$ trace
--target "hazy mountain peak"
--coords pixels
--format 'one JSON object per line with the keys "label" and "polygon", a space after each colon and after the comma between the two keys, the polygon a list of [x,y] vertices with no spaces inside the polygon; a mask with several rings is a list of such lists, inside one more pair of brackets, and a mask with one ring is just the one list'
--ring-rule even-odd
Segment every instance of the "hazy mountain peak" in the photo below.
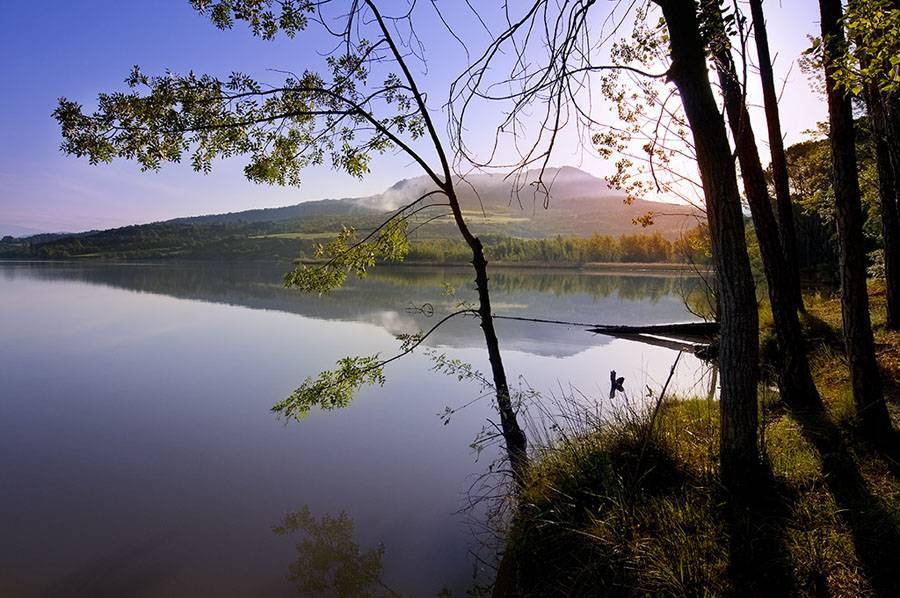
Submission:
{"label": "hazy mountain peak", "polygon": [[40,234],[46,232],[37,229],[16,225],[0,223],[0,237],[10,236],[19,238],[20,237],[25,237]]}
{"label": "hazy mountain peak", "polygon": [[[690,207],[639,200],[626,204],[622,193],[611,189],[604,180],[576,167],[563,166],[544,169],[542,180],[550,188],[550,199],[545,210],[545,198],[534,184],[540,177],[540,171],[534,169],[512,177],[497,173],[472,173],[456,184],[456,192],[469,224],[477,234],[529,238],[569,235],[587,236],[595,234],[611,235],[659,233],[674,239],[685,230],[697,225],[698,213]],[[141,238],[143,231],[184,230],[188,227],[251,227],[255,239],[264,238],[267,231],[288,238],[293,230],[305,235],[334,232],[340,225],[371,227],[382,221],[387,213],[408,205],[438,187],[427,175],[400,180],[381,193],[366,197],[316,200],[283,207],[175,219],[165,222],[84,233],[75,236],[93,236],[106,239],[110,247],[121,248],[128,237]],[[459,235],[452,220],[432,221],[417,234],[432,237],[455,238]],[[650,229],[644,229],[634,223],[648,212],[665,212]],[[446,203],[442,197],[434,194],[418,205]],[[53,235],[39,241],[46,242],[68,235]]]}
{"label": "hazy mountain peak", "polygon": [[[482,202],[523,205],[532,200],[538,190],[536,184],[539,179],[549,188],[551,199],[563,201],[574,198],[621,196],[619,192],[613,191],[604,180],[576,167],[564,166],[547,168],[542,172],[537,168],[512,176],[494,172],[475,172],[457,177],[457,192],[463,202],[477,200],[476,191]],[[434,182],[426,175],[402,179],[380,194],[360,199],[360,203],[372,209],[394,210],[437,188]],[[543,195],[539,194],[543,204]]]}
{"label": "hazy mountain peak", "polygon": [[[476,228],[483,227],[487,221],[493,229],[505,228],[512,236],[543,236],[547,234],[619,234],[658,231],[673,237],[683,226],[673,220],[662,222],[653,230],[643,231],[632,222],[649,211],[672,211],[672,205],[639,200],[630,205],[623,203],[624,193],[612,189],[603,179],[572,165],[544,169],[542,177],[540,169],[531,169],[515,177],[493,172],[473,172],[457,180],[456,189],[460,202]],[[399,180],[381,193],[365,197],[310,201],[286,207],[180,219],[184,223],[257,223],[315,219],[323,216],[355,218],[366,214],[373,215],[396,210],[438,188],[427,174]],[[544,198],[535,184],[540,178],[550,191],[549,208],[544,210]],[[436,194],[425,202],[443,203]],[[693,214],[693,210],[685,205],[684,215]]]}

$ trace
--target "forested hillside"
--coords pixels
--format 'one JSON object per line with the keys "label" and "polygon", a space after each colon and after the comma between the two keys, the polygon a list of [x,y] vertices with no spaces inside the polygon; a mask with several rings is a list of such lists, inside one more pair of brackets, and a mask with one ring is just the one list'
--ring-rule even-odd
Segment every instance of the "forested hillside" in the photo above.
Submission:
{"label": "forested hillside", "polygon": [[[697,225],[701,214],[690,206],[639,200],[629,204],[602,180],[580,170],[568,167],[549,170],[544,174],[552,195],[547,199],[533,191],[536,174],[530,173],[517,184],[498,175],[473,175],[461,186],[460,203],[474,230],[495,241],[506,238],[507,260],[615,261],[671,261],[672,243]],[[334,236],[345,225],[365,232],[379,225],[388,214],[430,190],[431,183],[424,177],[402,180],[378,196],[306,202],[286,207],[178,219],[162,222],[68,235],[40,235],[23,239],[5,238],[0,243],[1,258],[210,259],[288,259],[313,256],[316,244]],[[431,211],[423,211],[411,225],[417,228],[412,237],[415,250],[411,258],[441,261],[451,256],[465,262],[463,247],[451,218],[431,219]],[[603,249],[596,245],[592,250],[576,250],[571,248],[587,246],[579,239],[608,237]],[[517,240],[555,239],[560,236],[572,239],[567,243],[523,243]],[[645,229],[635,221],[647,214],[656,214],[653,225]],[[627,236],[630,247],[618,248],[619,236]]]}

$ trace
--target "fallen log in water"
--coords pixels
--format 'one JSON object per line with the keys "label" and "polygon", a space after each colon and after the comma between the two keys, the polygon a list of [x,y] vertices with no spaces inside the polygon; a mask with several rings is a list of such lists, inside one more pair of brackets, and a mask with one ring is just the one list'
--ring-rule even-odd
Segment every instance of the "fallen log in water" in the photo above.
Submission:
{"label": "fallen log in water", "polygon": [[710,346],[710,341],[704,342],[690,341],[683,339],[644,334],[610,334],[616,338],[639,342],[650,345],[663,347],[677,351],[684,351],[692,353],[697,353],[706,349]]}
{"label": "fallen log in water", "polygon": [[689,340],[693,339],[711,341],[718,333],[720,325],[716,322],[683,322],[679,323],[672,323],[648,325],[595,325],[589,328],[588,331],[612,336],[633,335],[648,335],[678,338]]}
{"label": "fallen log in water", "polygon": [[683,323],[674,323],[638,326],[628,325],[601,325],[592,327],[587,330],[591,332],[668,348],[673,350],[688,351],[705,357],[711,356],[710,347],[714,342],[719,330],[718,322],[685,322]]}
{"label": "fallen log in water", "polygon": [[684,322],[644,325],[608,325],[514,316],[495,315],[495,319],[500,319],[581,327],[591,332],[668,348],[693,352],[706,352],[714,342],[719,330],[719,322]]}

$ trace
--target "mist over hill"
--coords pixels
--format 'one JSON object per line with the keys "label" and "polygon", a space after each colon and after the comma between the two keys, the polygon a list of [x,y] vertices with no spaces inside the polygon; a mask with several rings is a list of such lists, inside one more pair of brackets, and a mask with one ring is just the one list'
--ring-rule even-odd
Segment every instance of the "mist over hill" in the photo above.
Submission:
{"label": "mist over hill", "polygon": [[[616,235],[640,232],[641,228],[633,223],[635,219],[649,212],[667,214],[658,219],[652,230],[673,239],[687,227],[695,226],[697,213],[691,206],[639,200],[626,205],[624,194],[611,188],[604,180],[574,167],[548,168],[542,177],[550,190],[548,209],[544,209],[544,196],[536,191],[537,170],[529,171],[518,181],[496,174],[473,174],[457,181],[457,192],[462,206],[474,228],[486,233],[537,238],[559,235],[587,236],[594,234]],[[355,219],[364,219],[393,211],[436,189],[433,182],[425,175],[399,181],[380,194],[363,197],[308,201],[290,206],[175,219],[167,222],[178,224],[230,224],[281,223],[293,220],[349,217],[348,225]],[[450,231],[440,224],[423,233],[442,237],[455,231],[449,222]],[[509,226],[502,231],[497,224]]]}
{"label": "mist over hill", "polygon": [[[401,180],[380,194],[364,197],[308,201],[291,206],[180,218],[161,222],[67,235],[40,235],[0,243],[0,258],[98,257],[116,259],[154,258],[231,259],[236,257],[290,259],[298,256],[298,251],[334,234],[342,226],[352,226],[361,230],[370,229],[381,223],[388,214],[437,188],[427,176]],[[640,200],[627,204],[622,193],[610,188],[605,181],[573,167],[547,169],[542,176],[550,191],[546,210],[544,196],[536,192],[537,171],[530,171],[518,181],[497,174],[475,174],[457,182],[460,202],[471,227],[480,235],[497,238],[544,239],[560,236],[587,237],[597,234],[613,237],[638,234],[659,234],[671,241],[698,223],[699,213],[689,206]],[[413,240],[435,240],[458,239],[458,233],[451,219],[444,218],[417,229]],[[648,229],[635,224],[634,220],[648,213],[661,214]]]}

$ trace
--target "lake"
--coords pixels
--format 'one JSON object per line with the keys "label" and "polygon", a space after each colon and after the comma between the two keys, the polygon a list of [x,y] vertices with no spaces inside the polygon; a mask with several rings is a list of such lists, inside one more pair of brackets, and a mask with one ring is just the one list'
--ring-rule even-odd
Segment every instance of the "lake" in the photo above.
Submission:
{"label": "lake", "polygon": [[[483,550],[478,523],[487,507],[470,505],[472,485],[488,472],[501,453],[493,444],[478,452],[470,446],[495,413],[478,386],[433,372],[430,358],[420,352],[388,365],[384,387],[365,388],[345,410],[313,413],[302,422],[280,420],[269,408],[304,381],[347,355],[394,354],[398,335],[426,328],[461,301],[474,299],[469,270],[416,267],[386,267],[325,297],[303,295],[280,287],[285,265],[30,263],[0,263],[0,595],[168,596],[179,595],[288,595],[316,590],[321,563],[337,557],[360,585],[410,596],[432,596],[445,589],[458,596],[490,572],[472,554]],[[609,400],[609,370],[616,369],[634,401],[648,385],[659,391],[677,354],[671,349],[591,334],[579,327],[500,320],[496,324],[511,386],[559,398],[573,389],[611,411],[621,399]],[[606,324],[645,324],[692,320],[681,296],[697,281],[679,275],[498,269],[491,272],[494,309],[498,314]],[[477,320],[457,317],[428,339],[428,347],[487,371],[486,354]],[[672,386],[682,394],[706,394],[705,366],[691,354],[682,356]],[[439,413],[458,408],[446,425]]]}

